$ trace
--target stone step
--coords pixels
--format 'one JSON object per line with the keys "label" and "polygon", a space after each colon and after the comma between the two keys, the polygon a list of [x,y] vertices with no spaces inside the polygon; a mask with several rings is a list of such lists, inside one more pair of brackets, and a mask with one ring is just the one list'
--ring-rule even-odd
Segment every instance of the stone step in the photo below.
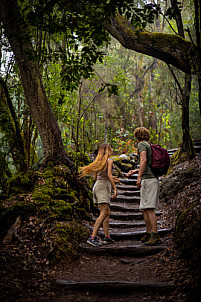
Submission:
{"label": "stone step", "polygon": [[[144,281],[146,282],[140,281],[142,282],[126,281],[117,281],[107,280],[101,281],[103,280],[93,281],[75,281],[63,279],[56,279],[56,283],[61,286],[64,286],[66,290],[67,289],[72,289],[76,291],[80,290],[84,290],[84,292],[89,291],[93,291],[110,292],[108,293],[115,292],[122,292],[127,292],[125,293],[132,292],[147,292],[151,291],[158,292],[163,292],[172,289],[172,286],[170,285],[166,282],[162,282],[160,281],[156,282],[150,281],[151,282]],[[67,298],[66,301],[68,300]]]}
{"label": "stone step", "polygon": [[137,180],[138,174],[133,174],[128,177],[127,176],[126,177],[127,173],[123,172],[123,176],[124,175],[126,179],[133,179]]}
{"label": "stone step", "polygon": [[135,186],[136,184],[136,179],[130,179],[124,178],[126,179],[121,178],[120,181],[121,183],[126,185]]}
{"label": "stone step", "polygon": [[115,200],[116,202],[120,202],[133,203],[137,202],[138,204],[140,201],[140,196],[131,196],[117,195],[117,198]]}
{"label": "stone step", "polygon": [[170,149],[166,150],[169,152],[167,153],[173,153],[177,151],[179,149],[177,148],[172,148],[174,149]]}
{"label": "stone step", "polygon": [[123,185],[116,185],[116,186],[118,190],[129,191],[138,191],[140,190],[136,187],[138,186],[132,185],[134,186],[127,185],[121,184]]}
{"label": "stone step", "polygon": [[131,196],[140,196],[140,191],[135,190],[131,191],[132,190],[128,191],[120,189],[118,189],[118,195]]}
{"label": "stone step", "polygon": [[110,207],[111,211],[118,211],[127,212],[129,211],[140,212],[139,207],[139,205],[135,205],[130,207],[122,205],[123,204],[110,204]]}
{"label": "stone step", "polygon": [[[128,232],[123,232],[119,230],[115,232],[111,230],[110,232],[110,236],[115,240],[118,241],[122,240],[120,241],[131,239],[140,240],[145,233],[145,229],[140,229],[142,230],[135,230]],[[158,232],[159,233],[161,238],[163,237],[172,231],[172,229],[160,229],[159,227]],[[103,231],[99,231],[102,232],[98,235],[101,237],[104,237],[104,233]]]}
{"label": "stone step", "polygon": [[141,257],[156,254],[166,249],[166,247],[161,244],[156,246],[147,246],[143,244],[122,245],[122,242],[121,245],[115,245],[115,244],[98,247],[93,247],[88,244],[83,244],[80,246],[81,250],[82,251],[86,253],[91,254],[102,256],[108,255],[125,257]]}
{"label": "stone step", "polygon": [[[144,231],[145,229],[145,223],[142,219],[142,221],[129,221],[131,222],[125,221],[117,222],[112,220],[109,224],[109,227],[112,232],[125,232],[124,228],[125,229],[126,228],[128,232],[131,231],[141,230]],[[157,223],[158,229],[160,229],[161,222],[159,220]]]}
{"label": "stone step", "polygon": [[110,218],[117,220],[136,220],[141,219],[143,218],[142,213],[138,212],[139,213],[129,213],[131,212],[125,213],[117,212],[113,212],[110,214]]}
{"label": "stone step", "polygon": [[[110,223],[109,232],[111,234],[121,234],[121,235],[119,240],[123,240],[127,237],[133,239],[138,237],[135,237],[136,236],[136,232],[145,232],[146,228],[145,225],[139,226],[137,226],[133,224],[133,227],[132,225],[126,229],[124,228],[116,228],[111,226],[111,224]],[[160,223],[158,223],[158,230],[160,230]],[[139,238],[137,239],[140,239],[140,235]],[[133,236],[134,235],[134,238]]]}
{"label": "stone step", "polygon": [[[194,146],[195,152],[197,153],[201,152],[201,145],[199,143],[195,143]],[[171,149],[167,150],[169,155],[170,156],[171,156],[179,149],[177,148],[173,148],[175,149]]]}
{"label": "stone step", "polygon": [[[128,213],[114,212],[113,211],[110,215],[111,218],[119,220],[130,220],[134,219],[135,220],[142,219],[143,217],[142,212],[137,213],[135,212],[131,213],[130,210]],[[157,211],[155,212],[156,216],[158,216],[162,214],[162,212]]]}
{"label": "stone step", "polygon": [[[131,239],[140,240],[140,238],[144,235],[145,231],[146,230],[140,230],[123,232],[122,230],[117,230],[114,233],[112,229],[110,232],[111,239],[112,238],[116,241],[120,241]],[[171,228],[165,229],[160,229],[159,227],[158,232],[160,235],[160,237],[162,237],[171,232],[172,230]],[[99,230],[98,233],[98,237],[99,235],[102,239],[104,237],[104,233],[103,230]],[[88,225],[85,225],[85,227],[87,227],[91,232],[93,229],[93,227]]]}
{"label": "stone step", "polygon": [[110,228],[112,228],[116,229],[114,228],[118,229],[116,228],[122,229],[126,228],[128,229],[138,227],[145,227],[145,223],[144,221],[140,221],[132,222],[134,221],[129,222],[125,221],[127,222],[110,222],[109,225]]}
{"label": "stone step", "polygon": [[114,219],[110,217],[110,223],[124,223],[126,222],[131,224],[138,223],[143,223],[144,221],[143,217],[135,220],[136,219],[129,219],[131,220],[127,219],[128,220],[122,219],[123,220],[119,219],[114,218]]}

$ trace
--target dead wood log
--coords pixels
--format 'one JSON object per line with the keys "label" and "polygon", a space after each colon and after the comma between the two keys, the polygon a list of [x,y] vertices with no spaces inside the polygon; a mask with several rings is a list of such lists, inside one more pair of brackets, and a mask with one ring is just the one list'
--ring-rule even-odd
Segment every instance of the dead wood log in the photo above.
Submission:
{"label": "dead wood log", "polygon": [[5,237],[4,236],[3,243],[8,243],[12,241],[13,237],[15,237],[19,242],[23,243],[23,241],[19,236],[17,233],[17,232],[19,229],[21,225],[21,218],[22,217],[18,216],[15,222],[9,230]]}

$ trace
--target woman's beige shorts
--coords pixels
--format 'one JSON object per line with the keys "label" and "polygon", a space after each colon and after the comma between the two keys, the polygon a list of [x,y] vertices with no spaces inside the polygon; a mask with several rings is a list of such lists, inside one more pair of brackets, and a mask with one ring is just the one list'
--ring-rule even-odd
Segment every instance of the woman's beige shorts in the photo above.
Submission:
{"label": "woman's beige shorts", "polygon": [[109,181],[105,180],[97,180],[94,185],[92,193],[93,193],[93,199],[94,203],[98,203],[98,204],[102,203],[106,203],[110,204],[111,196],[111,185]]}
{"label": "woman's beige shorts", "polygon": [[152,209],[157,210],[159,201],[159,188],[160,190],[159,182],[157,178],[151,178],[147,179],[143,179],[141,183],[142,186],[140,192],[140,205],[139,209],[141,210],[146,209]]}

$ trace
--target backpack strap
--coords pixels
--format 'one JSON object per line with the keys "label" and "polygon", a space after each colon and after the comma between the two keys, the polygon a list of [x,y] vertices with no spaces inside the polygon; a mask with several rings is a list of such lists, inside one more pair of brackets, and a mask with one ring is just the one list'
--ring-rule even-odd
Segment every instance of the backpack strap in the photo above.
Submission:
{"label": "backpack strap", "polygon": [[[143,141],[139,143],[144,143],[142,144],[146,147],[147,151],[147,163],[150,167],[151,163],[151,158],[152,154],[151,143],[147,141]],[[150,153],[149,151],[150,149]]]}

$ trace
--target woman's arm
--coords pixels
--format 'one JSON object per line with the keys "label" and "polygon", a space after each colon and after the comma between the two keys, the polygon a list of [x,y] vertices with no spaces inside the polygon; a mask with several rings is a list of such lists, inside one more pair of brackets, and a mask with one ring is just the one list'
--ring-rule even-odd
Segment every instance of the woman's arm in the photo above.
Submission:
{"label": "woman's arm", "polygon": [[109,180],[114,190],[114,192],[112,197],[114,200],[117,196],[117,190],[114,180],[112,173],[113,165],[113,160],[111,159],[108,160],[108,164],[107,175]]}
{"label": "woman's arm", "polygon": [[94,178],[96,182],[97,179],[97,172],[94,172]]}

